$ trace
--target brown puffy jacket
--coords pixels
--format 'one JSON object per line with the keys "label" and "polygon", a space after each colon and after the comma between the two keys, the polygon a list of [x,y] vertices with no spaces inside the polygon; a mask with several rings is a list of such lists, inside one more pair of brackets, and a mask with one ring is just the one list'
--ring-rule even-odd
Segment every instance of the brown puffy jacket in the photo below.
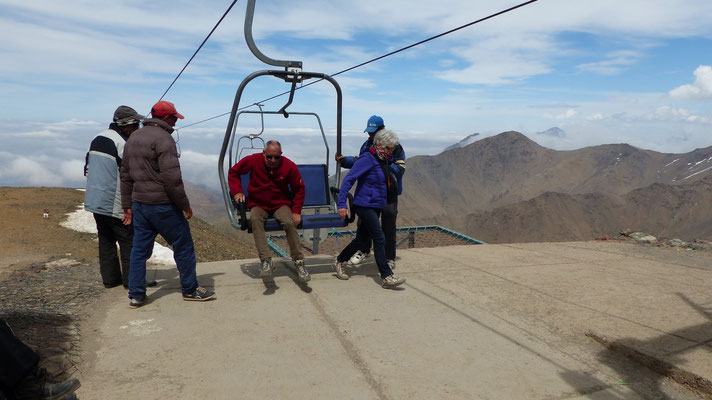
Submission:
{"label": "brown puffy jacket", "polygon": [[176,146],[175,142],[171,136],[173,129],[170,125],[159,119],[152,118],[145,120],[142,128],[133,132],[126,143],[120,172],[121,182],[121,202],[124,209],[131,208],[131,202],[138,202],[146,204],[174,204],[181,210],[190,210],[190,204],[184,189]]}

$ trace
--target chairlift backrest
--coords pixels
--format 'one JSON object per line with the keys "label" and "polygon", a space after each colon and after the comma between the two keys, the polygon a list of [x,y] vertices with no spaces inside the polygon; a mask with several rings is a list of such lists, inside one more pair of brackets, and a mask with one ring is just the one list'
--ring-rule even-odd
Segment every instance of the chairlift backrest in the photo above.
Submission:
{"label": "chairlift backrest", "polygon": [[[305,185],[305,197],[304,208],[325,208],[331,205],[328,182],[327,170],[327,166],[323,164],[305,164],[296,166],[299,170]],[[241,175],[241,183],[244,195],[248,194],[248,187],[250,180],[250,174]]]}

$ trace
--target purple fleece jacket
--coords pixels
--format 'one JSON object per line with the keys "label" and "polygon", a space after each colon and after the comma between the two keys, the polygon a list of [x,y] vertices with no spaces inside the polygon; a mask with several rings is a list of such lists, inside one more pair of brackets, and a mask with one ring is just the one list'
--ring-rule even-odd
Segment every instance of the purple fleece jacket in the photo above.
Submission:
{"label": "purple fleece jacket", "polygon": [[369,152],[367,152],[357,158],[353,166],[349,171],[342,183],[339,194],[338,203],[338,208],[347,208],[347,195],[356,180],[358,180],[353,203],[355,205],[380,209],[386,206],[387,192],[385,176],[376,158]]}

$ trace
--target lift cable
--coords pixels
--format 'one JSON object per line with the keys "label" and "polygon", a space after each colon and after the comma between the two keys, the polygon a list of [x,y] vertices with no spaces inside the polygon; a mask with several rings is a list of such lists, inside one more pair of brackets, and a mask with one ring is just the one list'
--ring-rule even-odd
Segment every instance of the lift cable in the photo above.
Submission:
{"label": "lift cable", "polygon": [[232,4],[229,6],[223,15],[215,25],[191,57],[175,78],[173,81],[160,98],[159,101],[161,101],[172,87],[177,80],[185,70],[200,50],[217,28],[230,11],[235,4],[236,4],[238,0],[233,0]]}
{"label": "lift cable", "polygon": [[[363,66],[390,56],[449,34],[504,14],[538,1],[539,0],[530,0],[520,4],[479,19],[450,30],[428,38],[407,46],[356,65],[333,74],[331,76],[337,76]],[[286,91],[255,103],[239,108],[238,111],[251,107],[259,103],[263,103],[290,93],[290,91]],[[197,122],[180,127],[182,129],[190,127],[224,116],[228,115],[232,112],[227,112]],[[318,83],[324,79],[321,79],[305,84],[296,89],[300,89]]]}

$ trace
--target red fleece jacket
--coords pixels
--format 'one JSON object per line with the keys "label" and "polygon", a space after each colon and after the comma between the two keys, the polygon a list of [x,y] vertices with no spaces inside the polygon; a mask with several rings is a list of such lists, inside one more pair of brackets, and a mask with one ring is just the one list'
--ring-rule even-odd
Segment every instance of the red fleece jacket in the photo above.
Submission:
{"label": "red fleece jacket", "polygon": [[[283,156],[278,167],[274,169],[267,168],[262,152],[245,157],[229,169],[228,176],[228,182],[232,195],[243,192],[241,181],[241,175],[250,174],[249,183],[247,190],[247,208],[258,206],[266,210],[274,210],[282,206],[288,206],[293,213],[300,214],[305,200],[305,186],[297,166],[290,160]],[[292,199],[288,198],[287,193],[291,193]]]}

